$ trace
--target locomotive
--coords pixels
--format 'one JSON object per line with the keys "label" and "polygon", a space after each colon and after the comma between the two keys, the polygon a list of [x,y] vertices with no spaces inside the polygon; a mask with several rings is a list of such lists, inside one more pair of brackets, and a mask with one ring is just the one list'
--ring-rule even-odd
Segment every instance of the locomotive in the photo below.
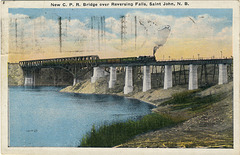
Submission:
{"label": "locomotive", "polygon": [[156,62],[156,60],[155,56],[140,56],[136,59],[138,59],[138,61],[142,62],[146,62],[144,63],[149,62]]}
{"label": "locomotive", "polygon": [[119,64],[123,63],[125,64],[138,63],[143,63],[156,62],[155,56],[141,56],[137,57],[133,57],[117,58],[103,59],[99,59],[95,61],[98,64],[114,64],[121,63]]}

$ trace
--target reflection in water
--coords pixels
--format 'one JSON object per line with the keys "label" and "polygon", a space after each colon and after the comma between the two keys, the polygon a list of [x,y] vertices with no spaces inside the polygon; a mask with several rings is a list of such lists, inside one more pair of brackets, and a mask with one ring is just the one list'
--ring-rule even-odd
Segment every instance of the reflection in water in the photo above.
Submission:
{"label": "reflection in water", "polygon": [[90,131],[93,124],[97,127],[103,124],[108,124],[119,121],[125,121],[130,119],[135,120],[145,115],[150,113],[153,106],[140,101],[123,97],[107,95],[80,94],[66,93],[60,93],[59,91],[61,87],[9,87],[9,93],[10,135],[10,146],[45,146],[68,147],[74,147],[78,146],[83,135]]}

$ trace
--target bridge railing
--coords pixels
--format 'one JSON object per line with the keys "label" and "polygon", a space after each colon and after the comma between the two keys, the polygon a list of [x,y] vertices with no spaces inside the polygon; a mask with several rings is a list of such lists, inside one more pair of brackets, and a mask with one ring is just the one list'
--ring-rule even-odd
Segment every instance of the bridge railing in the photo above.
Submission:
{"label": "bridge railing", "polygon": [[219,60],[223,59],[221,60],[229,59],[233,59],[233,57],[225,57],[219,58],[221,57],[217,58],[219,57],[199,57],[197,58],[186,58],[182,59],[184,58],[178,59],[171,58],[167,59],[168,58],[162,59],[157,60],[160,61],[177,61],[192,60],[215,60],[213,59],[217,60]]}
{"label": "bridge railing", "polygon": [[60,58],[48,59],[31,60],[25,61],[20,61],[19,63],[21,67],[31,67],[48,66],[52,66],[63,65],[76,64],[93,63],[93,61],[98,59],[100,58],[96,55],[91,55],[89,56],[73,57]]}

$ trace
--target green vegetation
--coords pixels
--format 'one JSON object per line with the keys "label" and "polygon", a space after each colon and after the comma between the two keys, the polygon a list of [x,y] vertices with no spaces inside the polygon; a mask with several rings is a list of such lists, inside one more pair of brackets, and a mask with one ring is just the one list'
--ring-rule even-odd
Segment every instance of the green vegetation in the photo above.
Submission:
{"label": "green vegetation", "polygon": [[84,138],[83,137],[80,146],[83,147],[111,147],[124,143],[128,140],[139,134],[145,133],[151,131],[157,130],[161,128],[174,125],[180,121],[175,121],[168,117],[156,113],[152,113],[143,117],[143,118],[137,121],[132,121],[130,120],[126,122],[120,123],[114,123],[111,125],[104,125],[102,126],[98,129],[97,130],[93,124],[93,126],[90,133],[86,134]]}
{"label": "green vegetation", "polygon": [[[90,133],[88,133],[82,138],[80,146],[83,147],[111,147],[119,145],[125,143],[133,138],[137,135],[145,133],[151,131],[158,130],[164,127],[170,127],[186,120],[186,118],[174,117],[168,114],[162,115],[156,113],[152,113],[143,117],[143,118],[137,121],[132,121],[130,120],[126,122],[122,123],[114,123],[111,125],[104,125],[97,129],[93,126]],[[173,94],[171,99],[161,104],[160,106],[169,105],[170,111],[185,110],[188,114],[192,113],[197,114],[195,113],[200,113],[206,111],[206,109],[210,108],[212,104],[220,101],[226,97],[228,93],[218,93],[206,95],[201,95],[199,92],[203,90],[204,88],[201,89],[184,91],[179,93]],[[182,145],[185,147],[194,147],[197,145],[194,141],[190,141],[180,145]],[[166,143],[164,147],[176,147],[177,144],[173,142]]]}
{"label": "green vegetation", "polygon": [[221,100],[225,98],[226,96],[227,95],[223,93],[217,94],[212,94],[205,96],[197,96],[199,95],[195,94],[201,90],[193,90],[191,91],[186,91],[172,95],[172,99],[163,103],[163,105],[171,105],[171,109],[174,110],[188,109],[188,110],[196,112],[198,111],[199,112],[203,110],[208,107],[208,106]]}

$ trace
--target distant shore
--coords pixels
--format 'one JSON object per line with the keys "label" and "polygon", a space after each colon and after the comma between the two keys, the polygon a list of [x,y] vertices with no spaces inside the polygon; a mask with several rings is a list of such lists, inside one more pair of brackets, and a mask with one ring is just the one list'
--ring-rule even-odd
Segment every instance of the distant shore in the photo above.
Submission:
{"label": "distant shore", "polygon": [[[178,86],[165,90],[162,88],[148,90],[150,91],[143,92],[137,87],[132,93],[126,94],[123,93],[123,89],[124,85],[122,83],[120,87],[118,84],[117,88],[109,89],[107,83],[104,78],[100,78],[96,83],[91,83],[90,80],[86,80],[77,84],[74,86],[68,86],[60,91],[61,92],[74,93],[93,94],[106,94],[112,95],[123,96],[128,98],[135,99],[145,102],[152,105],[157,106],[163,102],[171,98],[172,95],[179,92],[187,90],[187,86]],[[121,88],[122,86],[122,90],[120,90]]]}

